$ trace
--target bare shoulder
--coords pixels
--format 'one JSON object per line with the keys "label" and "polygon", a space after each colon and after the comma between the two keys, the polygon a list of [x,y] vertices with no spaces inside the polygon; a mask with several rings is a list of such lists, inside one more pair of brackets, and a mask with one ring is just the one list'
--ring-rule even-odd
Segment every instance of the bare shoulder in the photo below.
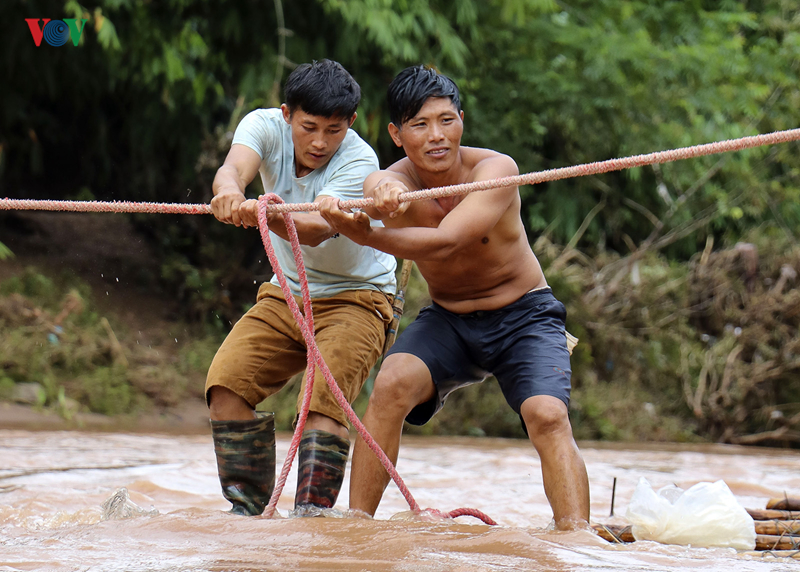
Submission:
{"label": "bare shoulder", "polygon": [[413,163],[406,157],[391,165],[386,171],[402,181],[403,181],[410,190],[420,189],[419,178],[416,173]]}
{"label": "bare shoulder", "polygon": [[413,175],[413,165],[405,158],[390,166],[386,169],[373,172],[365,179],[364,186],[365,191],[369,191],[377,186],[386,179],[393,179],[401,182],[410,190],[415,190],[419,189],[419,185]]}
{"label": "bare shoulder", "polygon": [[471,167],[471,181],[477,181],[509,176],[514,176],[519,174],[519,169],[514,159],[509,156],[490,149],[478,148],[462,147],[462,156],[465,164]]}

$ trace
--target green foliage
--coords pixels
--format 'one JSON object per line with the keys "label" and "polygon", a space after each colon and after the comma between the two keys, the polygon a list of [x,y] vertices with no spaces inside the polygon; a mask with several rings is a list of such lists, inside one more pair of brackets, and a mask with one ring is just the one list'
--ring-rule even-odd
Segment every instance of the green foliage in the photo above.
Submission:
{"label": "green foliage", "polygon": [[462,435],[500,437],[526,438],[519,416],[509,407],[496,380],[491,377],[482,383],[470,385],[451,394],[442,410],[427,423],[422,426],[405,425],[405,432],[409,434],[432,435]]}
{"label": "green foliage", "polygon": [[454,29],[452,24],[469,27],[476,25],[477,7],[473,0],[458,0],[451,2],[433,2],[426,0],[320,0],[326,13],[338,14],[344,21],[349,31],[363,35],[370,46],[378,49],[384,65],[390,69],[405,62],[423,61],[431,55],[428,46],[438,44],[438,62],[464,70],[469,53],[467,46]]}
{"label": "green foliage", "polygon": [[[232,130],[247,110],[280,103],[280,84],[295,63],[328,56],[342,62],[362,84],[363,99],[355,127],[378,149],[383,165],[401,156],[386,134],[385,87],[393,75],[405,65],[427,63],[455,77],[462,89],[466,120],[465,143],[495,148],[514,157],[524,172],[682,146],[796,126],[799,91],[800,19],[797,6],[787,0],[770,0],[757,4],[734,3],[610,1],[559,4],[550,0],[431,1],[415,0],[306,0],[269,6],[253,2],[106,0],[92,6],[52,0],[39,9],[89,20],[79,47],[59,50],[33,46],[26,26],[15,27],[6,42],[13,59],[2,60],[8,88],[0,96],[0,142],[4,167],[0,177],[15,196],[64,196],[84,187],[99,199],[209,202],[211,181],[227,150]],[[631,244],[679,233],[666,247],[669,256],[687,260],[709,234],[732,242],[750,227],[774,219],[795,237],[800,226],[800,178],[791,144],[605,175],[555,182],[524,190],[523,214],[532,238],[546,231],[553,240],[566,245],[595,204],[606,205],[578,238],[578,245],[592,254],[607,248],[624,254]],[[256,232],[232,232],[209,218],[177,217],[156,222],[149,216],[135,218],[143,233],[163,246],[166,286],[179,292],[191,317],[207,319],[226,297],[212,292],[237,267],[252,273],[261,249]],[[7,22],[31,16],[19,4],[11,3],[0,9]],[[234,309],[253,293],[235,290]],[[232,320],[234,312],[224,309],[223,323]],[[189,297],[184,282],[197,284]]]}
{"label": "green foliage", "polygon": [[85,397],[89,410],[110,415],[126,413],[140,409],[143,403],[137,403],[137,398],[142,399],[141,395],[137,396],[135,388],[130,385],[125,370],[118,367],[100,367],[80,377],[80,391]]}
{"label": "green foliage", "polygon": [[675,263],[653,252],[622,258],[612,254],[567,263],[570,253],[541,238],[535,246],[549,281],[568,308],[567,329],[581,339],[572,356],[573,386],[571,413],[576,435],[584,439],[711,440],[746,444],[785,439],[797,442],[793,433],[800,422],[794,380],[800,369],[800,297],[796,289],[800,252],[774,227],[765,227],[749,235],[750,241],[714,251],[711,242],[688,263]]}
{"label": "green foliage", "polygon": [[[494,1],[483,4],[481,36],[469,74],[462,82],[467,93],[467,141],[503,150],[516,159],[524,172],[696,144],[797,126],[790,102],[798,100],[798,52],[796,45],[800,24],[797,7],[786,2],[765,2],[757,8],[734,2],[709,7],[699,2],[580,2],[558,7],[538,18],[504,20],[494,9]],[[733,240],[748,225],[778,217],[794,230],[800,222],[795,210],[775,206],[796,203],[800,186],[789,145],[726,156],[683,161],[665,166],[545,184],[527,194],[524,208],[530,232],[535,234],[550,226],[549,233],[562,244],[574,236],[584,216],[601,200],[609,202],[583,237],[582,244],[613,248],[624,253],[626,236],[635,244],[649,237],[654,219],[663,222],[662,233],[686,223],[710,206],[716,210],[696,236],[711,233]],[[674,254],[687,257],[696,250],[697,238],[672,247]]]}
{"label": "green foliage", "polygon": [[131,413],[152,407],[176,406],[189,397],[196,398],[202,395],[202,380],[222,337],[217,333],[199,335],[170,354],[135,344],[122,323],[113,327],[94,307],[89,286],[74,279],[47,276],[29,267],[22,273],[0,283],[0,397],[11,398],[18,383],[37,383],[41,388],[39,405],[51,408],[69,419],[80,409],[112,415]]}
{"label": "green foliage", "polygon": [[[0,63],[5,88],[0,91],[0,184],[13,197],[209,203],[213,177],[228,151],[233,129],[248,110],[281,103],[280,85],[296,63],[327,57],[341,61],[360,83],[363,96],[355,128],[375,147],[384,166],[401,157],[386,133],[385,86],[402,67],[421,63],[435,66],[459,82],[466,118],[464,144],[495,148],[515,158],[522,173],[797,127],[800,92],[800,7],[790,0],[738,2],[607,0],[561,3],[550,0],[299,0],[292,2],[149,0],[2,2],[0,17],[11,23]],[[576,373],[576,417],[585,437],[627,437],[620,420],[641,418],[637,426],[660,435],[634,404],[658,391],[657,416],[683,415],[684,388],[674,384],[676,362],[687,379],[697,380],[701,370],[723,367],[730,339],[709,350],[684,314],[692,283],[687,265],[708,238],[731,245],[755,230],[794,245],[800,232],[800,176],[794,143],[522,188],[522,214],[532,242],[568,244],[565,259],[548,268],[548,279],[570,308],[570,330],[582,339],[572,359]],[[132,216],[139,233],[158,248],[161,272],[151,278],[178,300],[184,317],[207,324],[214,340],[254,298],[256,285],[270,276],[257,233],[220,225],[212,217]],[[92,408],[137,407],[136,392],[172,403],[187,389],[184,377],[208,361],[211,347],[188,349],[179,368],[160,374],[139,364],[120,374],[108,347],[90,340],[107,336],[92,308],[68,319],[86,335],[50,348],[33,329],[2,335],[14,366],[0,384],[35,373],[46,380],[48,404],[59,403],[61,377],[92,367],[98,371],[66,389],[99,393]],[[79,46],[35,47],[23,19],[37,16],[88,19]],[[6,297],[17,293],[51,316],[59,310],[65,290],[32,273],[0,286]],[[414,276],[408,295],[404,326],[426,301],[425,286]],[[476,406],[465,421],[440,430],[467,432],[492,412]],[[619,300],[620,287],[635,268],[643,285]],[[463,392],[473,398],[495,404],[490,383]],[[611,290],[593,300],[583,290],[595,280]],[[627,372],[623,391],[603,390],[620,371]],[[725,416],[696,425],[718,436]],[[751,353],[775,361],[776,345],[767,343]],[[170,379],[174,393],[158,398],[158,379]],[[493,419],[499,431],[515,431],[513,418]],[[790,399],[791,390],[783,389],[769,398]],[[0,260],[12,254],[0,243]],[[629,253],[640,258],[627,267]]]}
{"label": "green foliage", "polygon": [[6,260],[13,257],[14,255],[12,251],[1,242],[0,243],[0,260]]}

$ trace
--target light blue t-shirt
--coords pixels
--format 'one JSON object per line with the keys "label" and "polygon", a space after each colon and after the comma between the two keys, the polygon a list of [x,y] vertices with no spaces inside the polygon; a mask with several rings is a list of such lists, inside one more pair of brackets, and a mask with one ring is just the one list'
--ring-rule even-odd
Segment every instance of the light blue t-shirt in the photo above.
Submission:
{"label": "light blue t-shirt", "polygon": [[[259,170],[265,193],[275,193],[288,203],[312,203],[320,194],[347,200],[363,198],[363,180],[379,168],[376,152],[350,128],[340,147],[326,165],[300,178],[295,177],[294,150],[290,126],[286,123],[280,109],[258,109],[246,115],[236,129],[232,143],[245,145],[258,153],[262,160]],[[315,247],[301,246],[312,298],[329,297],[347,290],[368,289],[394,295],[396,288],[395,273],[397,260],[392,256],[369,247],[358,245],[343,235],[327,240]],[[297,270],[289,242],[270,232],[270,236],[281,267],[294,294],[301,295]],[[372,221],[373,226],[381,226],[380,221]],[[278,285],[277,278],[273,276],[272,283]]]}

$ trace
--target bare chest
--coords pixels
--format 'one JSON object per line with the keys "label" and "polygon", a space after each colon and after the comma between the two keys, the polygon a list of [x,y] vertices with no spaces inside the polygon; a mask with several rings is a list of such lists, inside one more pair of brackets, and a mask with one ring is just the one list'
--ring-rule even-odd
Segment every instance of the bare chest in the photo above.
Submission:
{"label": "bare chest", "polygon": [[412,215],[411,220],[412,226],[426,227],[431,228],[438,228],[442,221],[452,209],[454,207],[448,204],[442,205],[438,200],[428,200],[417,204]]}

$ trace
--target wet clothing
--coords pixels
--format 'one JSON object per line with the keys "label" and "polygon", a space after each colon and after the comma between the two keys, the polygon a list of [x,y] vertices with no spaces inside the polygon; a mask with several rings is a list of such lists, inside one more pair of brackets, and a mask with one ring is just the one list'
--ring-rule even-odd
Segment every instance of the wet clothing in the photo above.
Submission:
{"label": "wet clothing", "polygon": [[[206,384],[206,396],[211,386],[224,386],[243,398],[253,407],[278,391],[296,374],[305,370],[307,363],[305,341],[279,287],[266,282],[259,290],[257,302],[234,326],[215,356],[208,373]],[[392,317],[391,297],[375,290],[350,290],[331,297],[312,299],[317,344],[337,383],[350,403],[356,398],[383,348],[386,328]],[[341,407],[336,401],[321,372],[317,366],[309,411],[323,414],[347,427],[348,422]],[[305,387],[305,377],[297,401],[298,412],[302,403]],[[303,307],[302,298],[296,297],[299,307]]]}
{"label": "wet clothing", "polygon": [[529,292],[516,301],[498,310],[456,314],[435,303],[423,309],[415,321],[405,329],[387,355],[402,353],[412,354],[424,362],[431,374],[437,393],[431,400],[414,408],[405,419],[411,424],[423,425],[437,413],[451,392],[461,387],[482,381],[491,375],[495,376],[507,401],[514,411],[519,414],[522,403],[531,396],[547,395],[559,398],[568,406],[571,386],[570,354],[567,348],[565,324],[566,310],[563,304],[554,297],[549,287]]}
{"label": "wet clothing", "polygon": [[[244,145],[254,150],[263,159],[259,169],[265,193],[275,193],[288,203],[313,203],[320,195],[336,197],[342,200],[363,199],[363,182],[368,175],[380,168],[375,151],[350,128],[340,147],[326,165],[300,178],[295,176],[294,147],[290,125],[285,122],[281,109],[258,109],[248,114],[237,127],[232,143]],[[392,256],[369,247],[359,245],[343,235],[328,239],[318,246],[301,246],[312,299],[332,296],[347,290],[365,289],[394,294],[396,289],[395,275],[396,259]],[[277,257],[293,293],[301,296],[297,271],[290,243],[270,232]],[[381,221],[372,221],[372,226],[382,226]],[[279,285],[274,276],[271,283]]]}

